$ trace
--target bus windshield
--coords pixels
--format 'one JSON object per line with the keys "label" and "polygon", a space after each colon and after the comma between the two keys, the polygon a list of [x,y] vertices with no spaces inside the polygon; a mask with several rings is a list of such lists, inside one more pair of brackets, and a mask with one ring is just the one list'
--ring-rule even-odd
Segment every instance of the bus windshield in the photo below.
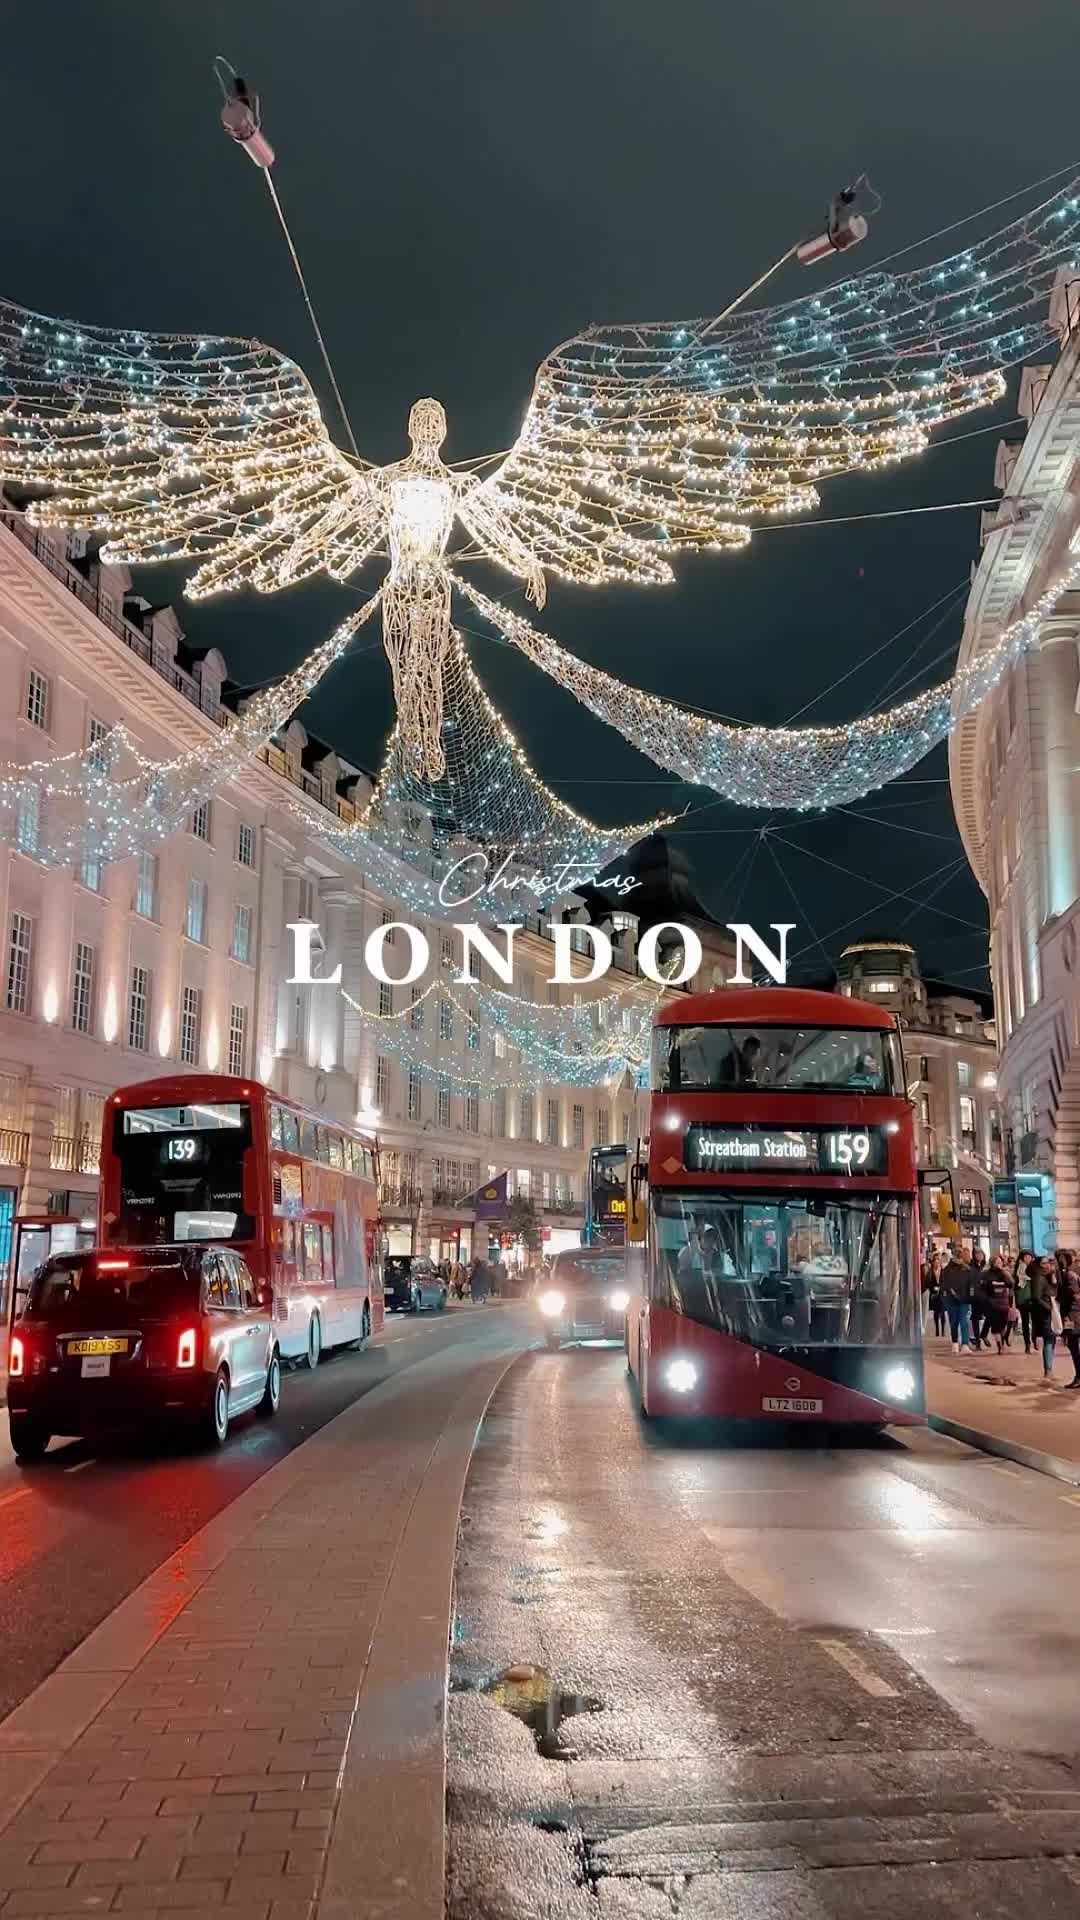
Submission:
{"label": "bus windshield", "polygon": [[911,1249],[911,1202],[897,1195],[769,1194],[723,1194],[662,1191],[652,1193],[655,1297],[692,1318],[763,1347],[874,1345],[909,1342],[917,1336]]}
{"label": "bus windshield", "polygon": [[188,1240],[245,1240],[254,1233],[254,1221],[243,1205],[244,1153],[251,1143],[251,1110],[247,1103],[210,1103],[176,1107],[125,1108],[117,1110],[114,1123],[114,1149],[120,1162],[120,1201],[118,1218],[110,1237],[114,1244],[147,1245]]}
{"label": "bus windshield", "polygon": [[903,1095],[905,1091],[898,1039],[893,1032],[868,1028],[694,1025],[659,1025],[654,1031],[653,1089],[661,1091],[721,1091],[754,1087],[764,1090],[847,1091]]}

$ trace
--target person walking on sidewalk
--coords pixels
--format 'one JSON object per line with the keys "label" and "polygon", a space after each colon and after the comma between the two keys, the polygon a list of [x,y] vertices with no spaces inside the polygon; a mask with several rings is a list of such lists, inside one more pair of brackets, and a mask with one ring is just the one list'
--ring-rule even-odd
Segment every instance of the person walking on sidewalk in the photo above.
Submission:
{"label": "person walking on sidewalk", "polygon": [[1013,1274],[1013,1299],[1018,1315],[1024,1343],[1025,1353],[1030,1354],[1032,1350],[1031,1281],[1031,1269],[1034,1264],[1033,1256],[1028,1252],[1022,1250],[1015,1264]]}
{"label": "person walking on sidewalk", "polygon": [[946,1320],[941,1285],[941,1256],[936,1250],[932,1250],[924,1263],[922,1271],[922,1326],[925,1333],[929,1313],[933,1315],[935,1334],[944,1335]]}
{"label": "person walking on sidewalk", "polygon": [[970,1353],[971,1309],[971,1295],[974,1276],[964,1247],[956,1246],[940,1277],[948,1316],[953,1352]]}
{"label": "person walking on sidewalk", "polygon": [[1080,1267],[1077,1262],[1080,1258],[1074,1250],[1066,1255],[1065,1271],[1060,1283],[1059,1301],[1063,1323],[1063,1336],[1074,1366],[1074,1378],[1066,1385],[1071,1389],[1080,1388]]}
{"label": "person walking on sidewalk", "polygon": [[994,1253],[985,1272],[984,1295],[987,1342],[992,1336],[996,1342],[997,1354],[1002,1354],[1008,1341],[1012,1308],[1012,1284],[1001,1253]]}
{"label": "person walking on sidewalk", "polygon": [[[979,1350],[983,1343],[982,1337],[986,1313],[986,1258],[981,1248],[975,1245],[971,1255],[972,1284],[971,1297],[971,1344],[975,1350]],[[985,1343],[989,1348],[989,1337]]]}
{"label": "person walking on sidewalk", "polygon": [[1053,1256],[1044,1256],[1032,1264],[1035,1269],[1031,1279],[1031,1304],[1033,1332],[1041,1347],[1044,1384],[1051,1384],[1057,1340],[1063,1329],[1063,1320],[1058,1294],[1057,1266]]}

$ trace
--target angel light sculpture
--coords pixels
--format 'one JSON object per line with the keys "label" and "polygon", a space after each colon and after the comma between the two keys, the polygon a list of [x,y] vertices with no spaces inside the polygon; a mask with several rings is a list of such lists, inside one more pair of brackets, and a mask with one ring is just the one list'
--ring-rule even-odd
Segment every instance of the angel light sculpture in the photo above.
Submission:
{"label": "angel light sculpture", "polygon": [[[486,480],[443,463],[446,417],[437,400],[418,400],[409,418],[410,453],[382,469],[349,456],[333,443],[310,385],[296,363],[261,342],[80,327],[0,302],[0,477],[46,491],[27,507],[29,519],[104,535],[103,558],[133,564],[189,558],[199,562],[186,591],[196,598],[245,586],[272,592],[319,571],[345,581],[376,556],[390,561],[383,591],[383,633],[394,681],[403,751],[418,773],[435,780],[444,772],[443,677],[452,640],[450,538],[458,521],[478,553],[518,578],[541,606],[548,573],[579,584],[671,582],[677,552],[744,547],[756,522],[813,509],[823,478],[901,460],[924,449],[935,426],[1002,397],[1004,368],[1028,358],[1052,337],[1049,291],[1080,241],[1080,181],[1075,179],[1011,223],[945,258],[899,273],[878,269],[785,305],[700,321],[593,327],[565,342],[542,363],[517,442]],[[555,665],[512,618],[504,631],[550,672]],[[607,702],[603,716],[620,727],[618,703]],[[578,690],[562,654],[561,683]],[[695,778],[693,756],[679,770]]]}

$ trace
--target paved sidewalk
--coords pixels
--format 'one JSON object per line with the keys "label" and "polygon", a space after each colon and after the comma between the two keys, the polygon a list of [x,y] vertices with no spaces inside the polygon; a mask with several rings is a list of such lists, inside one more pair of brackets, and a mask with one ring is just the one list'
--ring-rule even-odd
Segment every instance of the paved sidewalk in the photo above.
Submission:
{"label": "paved sidewalk", "polygon": [[419,1361],[358,1401],[258,1480],[145,1582],[0,1727],[0,1913],[2,1920],[110,1912],[141,1920],[182,1910],[189,1920],[307,1920],[313,1913],[422,1920],[442,1914],[445,1663],[458,1506],[477,1427],[493,1387],[526,1340],[509,1315],[496,1315],[474,1343]]}
{"label": "paved sidewalk", "polygon": [[1016,1343],[999,1356],[995,1349],[954,1356],[948,1342],[929,1334],[925,1346],[927,1406],[936,1424],[960,1437],[975,1435],[1010,1457],[1043,1456],[1042,1460],[1030,1458],[1025,1462],[1080,1485],[1080,1393],[1065,1390],[1074,1373],[1071,1358],[1059,1343],[1050,1387],[1043,1380],[1041,1353],[1026,1355],[1017,1330]]}

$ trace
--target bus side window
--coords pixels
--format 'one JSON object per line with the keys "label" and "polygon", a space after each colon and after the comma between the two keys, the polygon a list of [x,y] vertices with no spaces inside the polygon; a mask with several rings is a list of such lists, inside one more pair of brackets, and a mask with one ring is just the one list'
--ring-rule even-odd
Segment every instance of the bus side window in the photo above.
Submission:
{"label": "bus side window", "polygon": [[305,1278],[308,1282],[322,1283],[321,1235],[319,1223],[306,1221],[303,1225],[303,1243]]}
{"label": "bus side window", "polygon": [[299,1129],[297,1116],[286,1109],[282,1109],[282,1145],[284,1150],[296,1154],[300,1151]]}
{"label": "bus side window", "polygon": [[333,1131],[329,1131],[327,1137],[329,1163],[334,1168],[343,1169],[345,1162],[342,1136]]}
{"label": "bus side window", "polygon": [[328,1164],[330,1159],[329,1136],[328,1130],[323,1126],[317,1125],[315,1129],[315,1137],[316,1157],[320,1163]]}
{"label": "bus side window", "polygon": [[284,1143],[284,1135],[283,1124],[284,1118],[282,1108],[276,1103],[272,1103],[270,1109],[270,1140],[272,1146],[282,1147]]}
{"label": "bus side window", "polygon": [[313,1160],[317,1159],[317,1128],[313,1121],[305,1119],[302,1123],[301,1130],[301,1151],[304,1157]]}
{"label": "bus side window", "polygon": [[323,1276],[325,1284],[335,1285],[335,1277],[333,1235],[332,1227],[324,1223],[321,1228],[322,1246]]}

